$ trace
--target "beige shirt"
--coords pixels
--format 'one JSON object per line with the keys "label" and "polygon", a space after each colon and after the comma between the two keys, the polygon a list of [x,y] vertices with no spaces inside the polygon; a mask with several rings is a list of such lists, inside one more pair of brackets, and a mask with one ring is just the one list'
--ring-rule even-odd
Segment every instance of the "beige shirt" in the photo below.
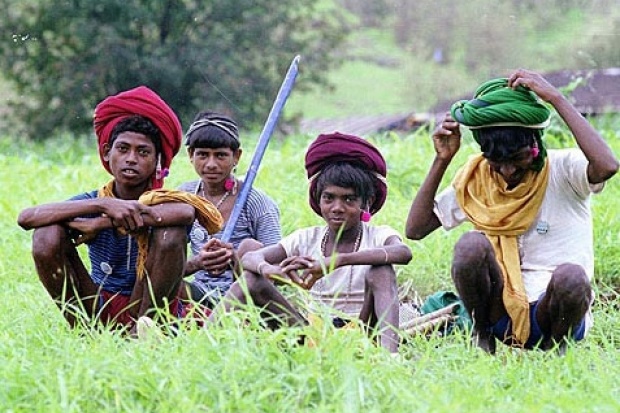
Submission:
{"label": "beige shirt", "polygon": [[[371,265],[342,266],[331,272],[320,280],[316,282],[310,291],[310,311],[321,311],[322,306],[317,306],[318,302],[350,317],[358,317],[364,300],[365,276]],[[286,252],[287,256],[310,256],[316,258],[322,257],[321,243],[327,227],[311,227],[298,230],[281,240],[280,243]],[[364,224],[359,250],[370,249],[383,246],[388,238],[395,236],[401,238],[397,231],[388,226],[371,226]]]}

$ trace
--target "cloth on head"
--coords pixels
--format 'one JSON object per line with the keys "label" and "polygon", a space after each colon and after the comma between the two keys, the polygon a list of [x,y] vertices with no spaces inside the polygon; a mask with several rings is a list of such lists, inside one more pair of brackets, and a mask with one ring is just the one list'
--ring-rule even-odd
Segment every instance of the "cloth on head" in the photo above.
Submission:
{"label": "cloth on head", "polygon": [[458,122],[470,128],[475,139],[480,145],[480,129],[491,127],[506,126],[518,126],[535,130],[540,152],[533,165],[536,170],[541,170],[546,154],[546,149],[541,139],[545,127],[549,125],[550,110],[540,101],[535,93],[521,85],[514,89],[508,87],[508,78],[499,78],[487,81],[478,87],[472,100],[461,100],[454,103],[450,111],[453,118]]}
{"label": "cloth on head", "polygon": [[512,189],[508,189],[505,181],[491,170],[486,159],[481,154],[472,157],[457,173],[452,184],[460,207],[477,230],[482,231],[490,241],[502,273],[504,284],[502,295],[503,303],[513,323],[513,332],[518,343],[525,344],[530,334],[529,305],[522,277],[518,241],[518,236],[526,232],[534,221],[540,208],[546,191],[549,175],[548,160],[544,162],[543,168],[540,172],[528,171],[522,182]]}
{"label": "cloth on head", "polygon": [[96,106],[94,114],[94,127],[98,140],[100,158],[105,169],[111,173],[108,162],[104,160],[104,147],[109,141],[114,127],[121,121],[129,117],[137,115],[142,116],[150,120],[161,131],[161,143],[162,149],[161,166],[163,173],[153,175],[152,189],[162,188],[164,180],[173,158],[178,152],[180,148],[183,134],[180,122],[173,110],[153,91],[144,85],[106,98]]}
{"label": "cloth on head", "polygon": [[353,135],[349,135],[338,132],[328,134],[321,134],[310,144],[305,157],[305,166],[308,177],[311,181],[309,191],[310,195],[309,199],[310,205],[317,214],[321,215],[320,208],[313,196],[316,186],[316,179],[312,179],[323,169],[326,164],[333,162],[348,162],[358,164],[374,172],[377,177],[375,181],[376,191],[374,202],[369,207],[369,211],[372,215],[381,209],[387,197],[387,185],[386,181],[387,167],[383,157],[377,148],[364,139]]}

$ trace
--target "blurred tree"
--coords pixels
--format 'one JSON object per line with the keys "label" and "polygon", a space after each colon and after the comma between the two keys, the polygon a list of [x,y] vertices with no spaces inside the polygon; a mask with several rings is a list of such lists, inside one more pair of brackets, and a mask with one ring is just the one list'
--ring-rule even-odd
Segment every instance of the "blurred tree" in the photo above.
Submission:
{"label": "blurred tree", "polygon": [[327,84],[326,71],[338,64],[334,52],[344,39],[347,31],[336,8],[316,7],[314,0],[212,0],[208,1],[188,0],[26,0],[18,3],[7,0],[0,0],[5,16],[0,21],[0,32],[10,34],[0,41],[0,66],[6,78],[14,84],[19,98],[12,106],[21,119],[25,133],[38,140],[63,130],[79,133],[90,130],[93,107],[108,95],[143,84],[157,91],[179,114],[186,126],[196,112],[207,108],[233,114],[245,128],[264,122],[290,60],[297,54],[303,55],[296,89],[303,90]]}
{"label": "blurred tree", "polygon": [[592,35],[584,52],[581,60],[586,60],[584,67],[606,68],[607,67],[620,67],[620,17],[616,17],[613,22],[608,27],[593,35]]}

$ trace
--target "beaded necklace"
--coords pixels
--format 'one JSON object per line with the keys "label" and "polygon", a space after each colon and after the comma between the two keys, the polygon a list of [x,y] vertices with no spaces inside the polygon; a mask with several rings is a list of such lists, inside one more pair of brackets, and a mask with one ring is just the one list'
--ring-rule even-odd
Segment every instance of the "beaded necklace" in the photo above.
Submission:
{"label": "beaded necklace", "polygon": [[[358,227],[358,231],[352,252],[357,252],[360,246],[363,229],[361,222]],[[327,228],[323,236],[321,243],[321,251],[323,256],[327,256],[326,248],[329,235],[329,228]],[[349,274],[347,292],[347,296],[350,296],[352,287],[353,269],[352,265],[348,267],[350,267]],[[319,282],[319,290],[321,297],[324,290],[325,280],[324,276]],[[331,253],[337,252],[336,249],[337,244],[336,240],[335,240],[333,249]]]}
{"label": "beaded necklace", "polygon": [[[219,210],[220,207],[227,198],[231,195],[231,191],[226,191],[223,196],[219,199],[217,203],[214,204],[215,208]],[[199,185],[200,185],[200,189],[202,193],[203,198],[209,200],[206,195],[202,181],[201,181]]]}

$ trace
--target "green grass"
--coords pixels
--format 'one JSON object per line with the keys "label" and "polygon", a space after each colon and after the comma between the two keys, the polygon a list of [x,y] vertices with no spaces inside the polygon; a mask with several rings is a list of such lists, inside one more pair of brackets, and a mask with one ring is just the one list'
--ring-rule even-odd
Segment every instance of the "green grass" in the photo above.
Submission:
{"label": "green grass", "polygon": [[[4,172],[0,192],[0,245],[3,254],[0,265],[0,410],[15,412],[113,412],[310,411],[314,412],[369,411],[461,412],[498,411],[523,412],[615,412],[620,410],[620,335],[617,330],[620,277],[619,233],[620,188],[616,177],[594,201],[596,249],[596,290],[600,298],[594,308],[595,326],[586,341],[571,348],[563,359],[541,351],[521,352],[502,347],[494,358],[469,347],[467,338],[458,334],[442,339],[413,339],[402,346],[399,358],[393,358],[358,332],[336,333],[330,328],[307,332],[320,343],[315,349],[295,344],[300,330],[293,329],[271,332],[260,327],[255,313],[249,312],[250,326],[244,326],[237,313],[225,319],[223,325],[204,330],[188,327],[174,337],[156,341],[130,341],[109,330],[69,329],[37,278],[30,255],[30,235],[15,224],[19,210],[34,204],[64,199],[80,191],[94,189],[109,180],[94,153],[94,140],[74,142],[67,136],[42,145],[18,144],[8,139],[0,140],[0,168]],[[308,206],[302,158],[310,137],[296,136],[271,143],[255,183],[280,204],[285,233],[320,222]],[[389,165],[389,197],[384,208],[372,221],[377,224],[388,224],[402,232],[411,199],[421,182],[432,157],[432,148],[426,131],[404,137],[389,135],[372,138],[384,153]],[[422,297],[439,289],[453,289],[449,278],[450,252],[460,231],[447,233],[440,230],[420,242],[409,242],[415,259],[399,270],[400,282],[411,281]],[[168,188],[195,177],[183,153],[174,162]],[[607,120],[605,135],[618,154],[620,150],[617,120]],[[240,172],[246,169],[254,146],[254,134],[246,134]],[[459,162],[475,150],[467,137]]]}

